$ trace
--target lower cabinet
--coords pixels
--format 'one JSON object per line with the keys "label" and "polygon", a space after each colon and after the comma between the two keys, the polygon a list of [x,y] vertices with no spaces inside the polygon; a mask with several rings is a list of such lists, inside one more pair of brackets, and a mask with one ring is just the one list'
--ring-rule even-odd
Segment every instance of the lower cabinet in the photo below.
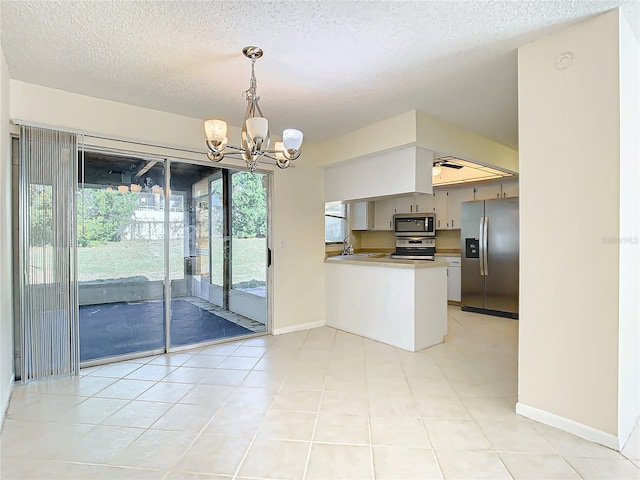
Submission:
{"label": "lower cabinet", "polygon": [[461,269],[460,264],[461,260],[460,257],[445,257],[441,259],[450,263],[447,269],[447,300],[450,301],[461,302]]}

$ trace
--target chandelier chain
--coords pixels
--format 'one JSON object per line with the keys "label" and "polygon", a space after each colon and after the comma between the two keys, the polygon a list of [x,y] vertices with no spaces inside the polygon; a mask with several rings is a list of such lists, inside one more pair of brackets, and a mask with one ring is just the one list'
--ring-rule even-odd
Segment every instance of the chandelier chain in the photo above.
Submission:
{"label": "chandelier chain", "polygon": [[256,62],[256,59],[252,59],[251,64],[251,70],[250,85],[249,89],[245,91],[245,95],[247,96],[251,96],[251,99],[252,98],[256,97],[257,87],[257,81],[255,75],[255,71],[254,67]]}

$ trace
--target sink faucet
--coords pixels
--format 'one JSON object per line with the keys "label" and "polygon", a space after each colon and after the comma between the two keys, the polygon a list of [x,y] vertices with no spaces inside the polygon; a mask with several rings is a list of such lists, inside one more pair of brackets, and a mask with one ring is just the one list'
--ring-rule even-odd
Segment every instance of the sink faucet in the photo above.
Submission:
{"label": "sink faucet", "polygon": [[342,255],[353,255],[354,253],[354,247],[353,243],[355,243],[356,239],[355,235],[349,234],[343,239],[343,244]]}

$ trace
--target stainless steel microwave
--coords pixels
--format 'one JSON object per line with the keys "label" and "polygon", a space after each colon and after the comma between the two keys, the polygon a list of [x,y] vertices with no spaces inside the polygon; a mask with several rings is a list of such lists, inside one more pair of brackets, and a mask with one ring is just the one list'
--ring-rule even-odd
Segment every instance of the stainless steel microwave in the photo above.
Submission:
{"label": "stainless steel microwave", "polygon": [[393,216],[394,232],[396,237],[404,237],[411,236],[415,237],[424,236],[435,236],[435,213],[406,213],[404,214],[396,214]]}

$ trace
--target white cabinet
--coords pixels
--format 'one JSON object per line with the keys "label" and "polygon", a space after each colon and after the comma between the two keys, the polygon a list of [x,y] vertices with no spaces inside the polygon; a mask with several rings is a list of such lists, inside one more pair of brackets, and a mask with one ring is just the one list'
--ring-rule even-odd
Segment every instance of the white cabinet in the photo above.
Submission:
{"label": "white cabinet", "polygon": [[461,203],[474,200],[474,190],[471,186],[466,188],[460,188],[448,190],[447,205],[447,228],[452,229],[460,229],[461,221]]}
{"label": "white cabinet", "polygon": [[374,202],[374,230],[393,230],[392,219],[394,213],[395,199],[391,198],[388,199],[378,200]]}
{"label": "white cabinet", "polygon": [[475,186],[475,200],[483,200],[499,198],[514,197],[519,197],[519,181],[509,181],[511,182],[493,183]]}
{"label": "white cabinet", "polygon": [[434,211],[434,196],[427,194],[414,194],[409,196],[395,197],[394,213],[430,213]]}
{"label": "white cabinet", "polygon": [[483,200],[501,198],[502,193],[501,184],[497,183],[493,184],[479,185],[475,187],[475,200]]}
{"label": "white cabinet", "polygon": [[513,197],[518,197],[519,195],[519,182],[515,181],[515,182],[502,183],[502,198]]}
{"label": "white cabinet", "polygon": [[424,194],[415,194],[414,198],[415,206],[415,211],[419,213],[430,213],[434,212],[435,202],[434,195]]}
{"label": "white cabinet", "polygon": [[394,204],[394,213],[415,213],[415,207],[414,198],[413,194],[408,196],[396,197]]}
{"label": "white cabinet", "polygon": [[350,218],[351,230],[369,230],[374,228],[374,202],[362,201],[364,202],[355,202],[350,205]]}
{"label": "white cabinet", "polygon": [[461,260],[460,257],[443,257],[442,260],[449,262],[449,265],[447,269],[447,300],[450,301],[461,302],[461,269],[460,265]]}
{"label": "white cabinet", "polygon": [[447,191],[442,190],[434,192],[434,208],[436,223],[436,230],[441,229],[447,229],[449,221],[448,218],[448,202]]}

